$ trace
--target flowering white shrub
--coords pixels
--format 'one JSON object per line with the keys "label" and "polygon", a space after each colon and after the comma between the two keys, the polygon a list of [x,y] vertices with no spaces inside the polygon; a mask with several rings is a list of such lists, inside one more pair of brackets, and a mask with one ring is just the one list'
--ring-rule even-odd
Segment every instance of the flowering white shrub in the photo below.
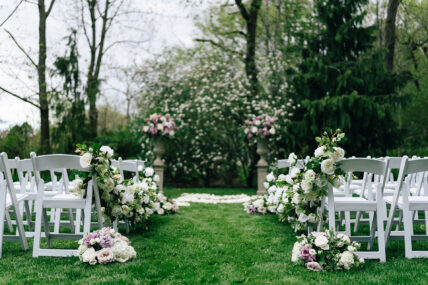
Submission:
{"label": "flowering white shrub", "polygon": [[[167,165],[167,171],[173,176],[175,181],[184,177],[188,179],[199,178],[206,180],[218,177],[236,177],[238,165],[243,168],[242,175],[249,180],[255,170],[256,154],[241,133],[245,120],[254,117],[259,114],[268,114],[279,119],[276,121],[285,124],[289,121],[289,110],[293,109],[293,103],[284,96],[275,96],[271,94],[261,94],[255,97],[251,95],[249,86],[242,63],[236,55],[225,54],[205,47],[191,52],[172,54],[168,60],[163,62],[154,62],[144,68],[151,75],[143,85],[143,93],[139,103],[141,107],[141,117],[146,117],[154,110],[170,114],[180,126],[180,131],[176,133],[173,141],[167,143],[165,158]],[[151,154],[152,148],[150,140],[145,138],[142,142],[143,152]],[[282,136],[275,136],[275,143],[280,140]],[[277,152],[277,147],[271,149]],[[277,131],[284,128],[278,127]],[[269,157],[275,157],[270,153]]]}
{"label": "flowering white shrub", "polygon": [[355,253],[360,247],[360,244],[355,242],[351,242],[349,237],[343,234],[336,234],[332,231],[328,230],[324,232],[312,232],[307,237],[303,235],[297,238],[292,251],[292,262],[304,265],[310,270],[316,271],[325,270],[348,270],[362,266],[364,259],[358,257]]}
{"label": "flowering white shrub", "polygon": [[106,227],[86,235],[78,241],[79,245],[78,254],[80,261],[93,265],[100,264],[106,264],[114,262],[118,262],[123,263],[129,260],[136,258],[136,252],[132,246],[130,246],[130,242],[128,238],[108,227]]}

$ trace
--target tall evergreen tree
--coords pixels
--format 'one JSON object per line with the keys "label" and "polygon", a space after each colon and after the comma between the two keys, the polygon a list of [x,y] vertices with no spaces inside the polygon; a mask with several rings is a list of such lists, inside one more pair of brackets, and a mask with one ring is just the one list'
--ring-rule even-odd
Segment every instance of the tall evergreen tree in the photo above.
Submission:
{"label": "tall evergreen tree", "polygon": [[393,146],[397,138],[397,129],[392,117],[393,110],[401,101],[397,91],[405,81],[403,77],[388,73],[383,63],[384,52],[380,50],[374,50],[375,34],[376,27],[363,24],[366,14],[364,10],[369,0],[316,0],[314,4],[315,12],[313,28],[305,32],[300,41],[302,48],[302,61],[296,70],[291,70],[289,78],[294,100],[302,106],[295,115],[294,126],[289,129],[294,135],[296,147],[304,151],[313,145],[313,137],[326,128],[342,128],[347,134],[347,141],[345,146],[350,154],[355,155],[378,154],[385,154],[385,150]]}

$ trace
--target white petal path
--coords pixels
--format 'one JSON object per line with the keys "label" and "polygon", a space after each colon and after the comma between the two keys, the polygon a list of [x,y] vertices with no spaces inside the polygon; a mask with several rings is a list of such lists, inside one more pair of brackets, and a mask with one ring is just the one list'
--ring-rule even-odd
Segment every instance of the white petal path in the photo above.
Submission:
{"label": "white petal path", "polygon": [[190,203],[218,204],[225,204],[244,203],[251,200],[252,196],[249,196],[245,194],[233,195],[227,195],[221,196],[212,194],[196,193],[184,193],[175,200],[178,206],[190,206]]}

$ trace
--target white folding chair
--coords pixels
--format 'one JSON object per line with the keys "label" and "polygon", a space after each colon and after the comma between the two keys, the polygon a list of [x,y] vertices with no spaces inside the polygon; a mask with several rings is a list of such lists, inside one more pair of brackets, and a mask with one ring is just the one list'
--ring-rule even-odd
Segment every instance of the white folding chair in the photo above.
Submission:
{"label": "white folding chair", "polygon": [[[28,250],[28,245],[23,223],[21,213],[19,208],[19,204],[25,200],[26,196],[25,194],[17,194],[15,190],[9,165],[7,154],[3,152],[0,158],[0,171],[3,177],[0,180],[0,259],[2,254],[2,250],[3,240],[8,241],[20,241],[22,246],[23,250]],[[14,213],[16,221],[18,235],[4,235],[5,215],[13,208]]]}
{"label": "white folding chair", "polygon": [[[428,251],[415,251],[412,247],[412,240],[428,240],[428,174],[428,158],[420,159],[414,159],[410,160],[406,157],[403,157],[397,182],[397,185],[393,197],[385,197],[385,199],[391,206],[389,212],[386,230],[386,238],[387,242],[392,239],[404,239],[405,243],[405,254],[406,258],[412,258],[423,257],[428,258]],[[405,181],[405,176],[415,174],[417,173],[422,173],[422,181],[424,192],[422,195],[411,195],[410,190],[409,181]],[[415,235],[413,227],[413,218],[412,213],[418,211],[425,211],[425,235]],[[392,227],[394,223],[395,215],[397,211],[402,211],[402,214],[404,226],[404,233],[399,231],[394,231],[392,234]]]}
{"label": "white folding chair", "polygon": [[[95,189],[95,196],[99,196],[97,192],[98,188],[94,187],[95,176],[88,182],[85,198],[67,192],[50,195],[45,195],[44,181],[40,177],[40,171],[49,171],[57,169],[75,170],[89,172],[89,169],[85,169],[80,166],[80,156],[59,154],[38,156],[33,151],[31,158],[37,183],[36,218],[33,252],[33,257],[44,256],[59,256],[61,257],[77,255],[77,251],[68,249],[53,249],[51,239],[79,239],[84,235],[72,233],[51,233],[48,219],[46,209],[52,208],[69,209],[83,209],[84,213],[83,234],[90,233],[91,217],[91,211],[93,192]],[[49,249],[40,249],[42,229],[42,221],[43,223],[46,239]],[[97,208],[98,220],[101,221],[101,209],[96,202]],[[68,187],[67,183],[64,187]]]}
{"label": "white folding chair", "polygon": [[[369,236],[351,236],[350,228],[347,227],[346,234],[350,236],[351,240],[368,242],[367,251],[361,251],[356,253],[361,257],[369,259],[378,259],[382,262],[386,262],[385,247],[384,224],[383,211],[383,193],[389,161],[389,159],[381,160],[357,158],[355,159],[346,159],[339,162],[337,166],[346,172],[366,172],[370,174],[374,174],[381,175],[383,178],[381,182],[374,186],[376,189],[376,200],[369,200],[362,197],[335,197],[333,193],[333,187],[329,182],[328,187],[328,201],[327,199],[328,208],[329,228],[336,231],[336,212],[356,212],[361,211],[374,213],[374,217],[372,223]],[[376,234],[377,229],[378,247],[378,251],[371,251]]]}

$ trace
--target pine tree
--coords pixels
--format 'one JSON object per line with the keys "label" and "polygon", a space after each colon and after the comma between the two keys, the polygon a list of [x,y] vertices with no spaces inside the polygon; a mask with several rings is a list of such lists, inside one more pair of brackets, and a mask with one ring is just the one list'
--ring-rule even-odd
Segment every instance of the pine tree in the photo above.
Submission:
{"label": "pine tree", "polygon": [[313,137],[328,128],[341,128],[347,135],[345,146],[349,155],[385,154],[385,150],[392,147],[397,141],[397,129],[392,117],[392,113],[402,100],[397,91],[406,81],[403,77],[388,73],[383,63],[384,51],[374,49],[376,27],[363,24],[366,14],[364,10],[369,0],[318,0],[314,2],[315,9],[313,28],[306,30],[300,40],[302,48],[302,61],[296,70],[291,70],[289,78],[294,100],[302,105],[295,116],[293,126],[289,129],[294,133],[296,147],[303,151],[313,147]]}

